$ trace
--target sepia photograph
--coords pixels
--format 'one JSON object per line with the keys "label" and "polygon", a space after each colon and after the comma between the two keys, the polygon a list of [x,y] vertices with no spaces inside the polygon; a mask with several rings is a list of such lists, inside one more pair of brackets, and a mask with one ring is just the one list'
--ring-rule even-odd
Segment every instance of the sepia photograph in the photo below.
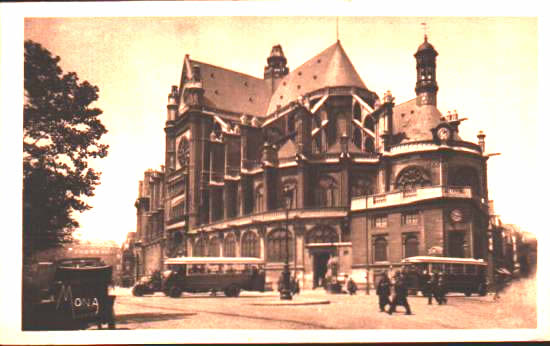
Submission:
{"label": "sepia photograph", "polygon": [[541,18],[534,12],[518,13],[509,8],[484,16],[414,8],[407,14],[374,11],[353,1],[335,1],[320,10],[284,1],[224,2],[140,2],[117,3],[2,4],[2,113],[0,117],[2,161],[15,170],[1,173],[12,199],[5,202],[11,241],[3,246],[2,280],[14,284],[2,289],[1,343],[250,343],[319,342],[548,341],[547,281],[538,265],[548,261],[541,247],[544,229],[537,208],[544,197],[538,180],[531,173],[541,170],[539,96]]}

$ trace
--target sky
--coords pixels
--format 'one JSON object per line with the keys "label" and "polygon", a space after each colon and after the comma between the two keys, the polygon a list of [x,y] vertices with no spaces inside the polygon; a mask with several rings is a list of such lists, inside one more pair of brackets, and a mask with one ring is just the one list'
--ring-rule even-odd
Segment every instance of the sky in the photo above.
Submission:
{"label": "sky", "polygon": [[[267,57],[273,45],[281,43],[291,71],[335,42],[337,38],[337,21],[335,16],[222,16],[210,17],[201,15],[176,17],[28,18],[24,19],[24,38],[36,41],[61,58],[60,65],[64,72],[75,71],[81,80],[86,80],[99,87],[99,100],[92,105],[103,110],[100,119],[109,131],[102,139],[110,148],[108,157],[92,162],[93,167],[102,172],[101,183],[88,201],[93,209],[77,216],[81,226],[77,234],[85,239],[123,241],[127,233],[136,229],[136,211],[134,206],[143,172],[149,168],[158,169],[164,162],[164,126],[166,119],[166,101],[171,85],[179,85],[184,56],[261,78]],[[398,104],[413,98],[416,75],[414,53],[423,40],[424,30],[421,23],[427,23],[427,36],[440,55],[437,59],[438,107],[443,114],[456,109],[460,117],[469,118],[460,126],[460,134],[463,139],[477,143],[476,134],[482,129],[486,135],[486,152],[502,154],[490,158],[488,166],[489,194],[495,205],[495,210],[505,223],[513,223],[528,231],[537,232],[528,203],[518,203],[532,198],[536,190],[535,179],[518,179],[519,168],[526,171],[537,170],[536,158],[538,89],[538,23],[535,17],[356,17],[345,15],[338,18],[338,38],[366,86],[381,97],[390,89]]]}

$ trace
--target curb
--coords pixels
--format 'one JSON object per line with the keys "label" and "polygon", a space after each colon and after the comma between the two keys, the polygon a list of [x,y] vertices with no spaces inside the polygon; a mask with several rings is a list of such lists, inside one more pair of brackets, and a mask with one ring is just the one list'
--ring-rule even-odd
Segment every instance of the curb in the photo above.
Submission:
{"label": "curb", "polygon": [[294,300],[290,301],[280,300],[275,300],[271,301],[263,302],[251,303],[247,305],[260,306],[298,306],[313,305],[330,304],[330,300]]}

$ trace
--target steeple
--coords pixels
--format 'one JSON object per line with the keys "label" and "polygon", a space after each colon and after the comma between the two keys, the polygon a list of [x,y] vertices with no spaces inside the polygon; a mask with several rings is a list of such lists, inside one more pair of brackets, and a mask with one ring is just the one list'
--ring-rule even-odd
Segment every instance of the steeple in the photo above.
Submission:
{"label": "steeple", "polygon": [[289,73],[289,68],[285,65],[287,64],[287,60],[283,52],[281,45],[276,45],[272,47],[270,55],[267,59],[268,64],[264,69],[264,80],[270,81],[271,87],[271,93],[273,93],[276,89],[280,80]]}
{"label": "steeple", "polygon": [[436,80],[436,57],[438,54],[432,45],[428,41],[426,33],[424,36],[424,42],[419,46],[417,52],[413,55],[416,59],[417,79],[415,90],[417,97],[417,106],[426,105],[437,105],[437,96],[438,86]]}

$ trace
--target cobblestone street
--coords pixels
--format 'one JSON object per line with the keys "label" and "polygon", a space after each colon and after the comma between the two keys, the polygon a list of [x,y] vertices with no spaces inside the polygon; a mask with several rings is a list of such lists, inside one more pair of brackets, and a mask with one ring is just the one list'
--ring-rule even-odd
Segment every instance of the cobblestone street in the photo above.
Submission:
{"label": "cobblestone street", "polygon": [[494,301],[492,293],[484,297],[475,296],[467,297],[460,294],[450,294],[446,305],[427,305],[427,298],[419,296],[409,297],[409,302],[414,315],[406,316],[402,307],[398,307],[396,314],[390,315],[378,311],[377,298],[373,290],[367,296],[364,291],[352,296],[341,294],[328,294],[323,290],[305,290],[292,301],[292,305],[276,305],[281,303],[276,292],[242,292],[239,298],[228,298],[220,294],[215,297],[205,294],[185,294],[179,299],[168,298],[159,292],[153,296],[136,297],[132,296],[129,289],[118,289],[116,302],[117,328],[124,329],[455,329],[536,328],[536,297],[528,282],[519,282],[503,293],[499,301]]}

